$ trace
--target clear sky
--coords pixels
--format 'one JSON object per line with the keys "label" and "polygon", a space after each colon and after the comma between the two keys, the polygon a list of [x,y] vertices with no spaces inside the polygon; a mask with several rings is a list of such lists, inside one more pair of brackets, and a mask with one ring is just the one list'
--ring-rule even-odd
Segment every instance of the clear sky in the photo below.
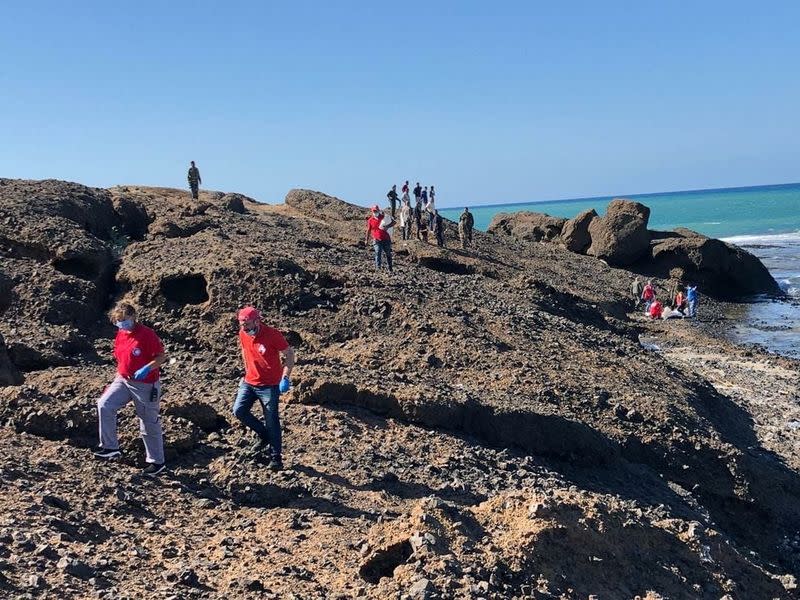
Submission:
{"label": "clear sky", "polygon": [[101,187],[129,183],[185,187],[189,159],[198,162],[205,188],[241,192],[265,202],[279,202],[292,187],[314,188],[363,205],[384,198],[389,186],[407,179],[437,186],[439,206],[509,202],[800,181],[800,1],[519,1],[308,2],[54,1],[3,2],[4,33],[0,38],[0,177],[67,179]]}

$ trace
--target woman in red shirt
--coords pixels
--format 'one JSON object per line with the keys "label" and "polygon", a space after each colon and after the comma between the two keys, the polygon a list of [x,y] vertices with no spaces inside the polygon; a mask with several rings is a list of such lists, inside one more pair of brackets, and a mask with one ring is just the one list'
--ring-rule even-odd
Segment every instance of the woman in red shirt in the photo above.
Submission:
{"label": "woman in red shirt", "polygon": [[98,458],[111,459],[121,457],[117,435],[117,411],[133,400],[140,425],[140,431],[145,447],[148,466],[143,472],[153,477],[164,469],[163,435],[159,413],[160,403],[160,367],[166,358],[163,344],[153,330],[137,321],[135,307],[126,303],[119,303],[109,314],[111,320],[118,329],[113,348],[113,354],[117,362],[117,375],[97,401],[100,447],[93,452]]}

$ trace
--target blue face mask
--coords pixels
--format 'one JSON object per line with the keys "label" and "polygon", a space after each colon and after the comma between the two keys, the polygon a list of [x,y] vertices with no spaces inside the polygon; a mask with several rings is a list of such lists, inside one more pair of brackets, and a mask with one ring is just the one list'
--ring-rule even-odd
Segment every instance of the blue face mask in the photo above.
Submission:
{"label": "blue face mask", "polygon": [[134,323],[133,319],[126,319],[124,320],[115,322],[116,327],[122,330],[126,331],[130,331],[134,328]]}

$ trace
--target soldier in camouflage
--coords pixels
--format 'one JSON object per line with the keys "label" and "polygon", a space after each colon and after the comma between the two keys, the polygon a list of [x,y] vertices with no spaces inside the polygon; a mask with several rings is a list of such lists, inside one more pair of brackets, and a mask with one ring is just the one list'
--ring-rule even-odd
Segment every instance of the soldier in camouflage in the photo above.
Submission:
{"label": "soldier in camouflage", "polygon": [[192,195],[192,199],[197,199],[199,191],[199,184],[201,183],[201,179],[199,169],[195,166],[195,162],[191,160],[191,165],[188,172],[188,180]]}

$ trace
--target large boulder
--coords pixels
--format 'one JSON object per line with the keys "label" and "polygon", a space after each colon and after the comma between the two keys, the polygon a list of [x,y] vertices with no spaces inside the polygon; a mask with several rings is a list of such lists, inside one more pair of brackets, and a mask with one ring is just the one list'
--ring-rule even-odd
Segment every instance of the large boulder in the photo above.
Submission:
{"label": "large boulder", "polygon": [[598,215],[594,209],[590,209],[582,212],[572,219],[566,221],[562,228],[561,237],[562,242],[567,249],[573,252],[583,254],[591,244],[591,238],[589,232],[589,225]]}
{"label": "large boulder", "polygon": [[526,211],[514,213],[498,213],[492,220],[487,230],[491,233],[509,235],[527,241],[552,241],[561,235],[562,228],[567,220],[563,218],[555,217],[546,214]]}
{"label": "large boulder", "polygon": [[687,283],[698,283],[706,293],[719,297],[759,294],[780,294],[780,287],[760,260],[745,250],[717,239],[709,238],[693,231],[682,228],[673,232],[653,232],[654,238],[651,249],[651,271],[660,276],[671,276]]}
{"label": "large boulder", "polygon": [[650,209],[643,204],[625,199],[613,199],[609,204],[605,215],[591,220],[588,229],[591,239],[591,244],[587,251],[587,254],[600,258],[612,265],[630,265],[646,254],[649,248],[650,236],[647,227],[650,213]]}

